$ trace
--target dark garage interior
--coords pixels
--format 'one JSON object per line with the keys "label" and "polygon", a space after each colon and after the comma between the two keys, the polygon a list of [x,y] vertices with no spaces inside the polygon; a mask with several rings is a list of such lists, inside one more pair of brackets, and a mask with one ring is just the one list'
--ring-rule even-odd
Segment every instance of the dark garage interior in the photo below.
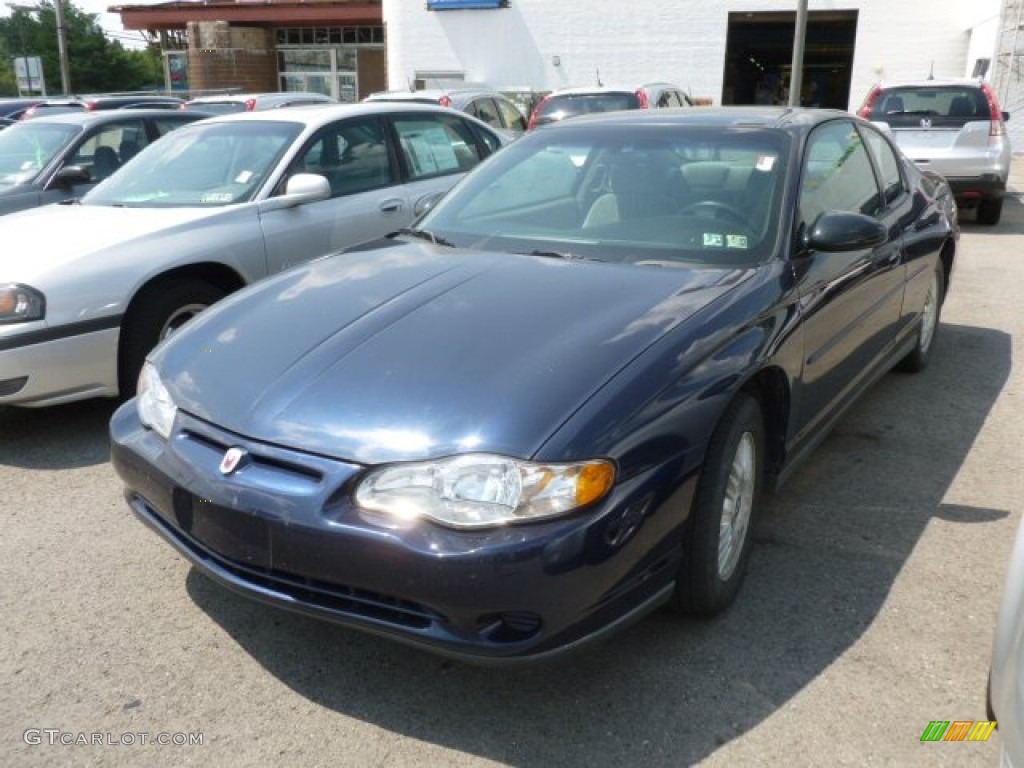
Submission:
{"label": "dark garage interior", "polygon": [[[788,98],[796,17],[794,12],[768,12],[764,13],[729,13],[722,105],[785,104]],[[856,10],[809,12],[807,24],[801,105],[845,109],[849,107],[851,74],[856,35],[857,15]]]}

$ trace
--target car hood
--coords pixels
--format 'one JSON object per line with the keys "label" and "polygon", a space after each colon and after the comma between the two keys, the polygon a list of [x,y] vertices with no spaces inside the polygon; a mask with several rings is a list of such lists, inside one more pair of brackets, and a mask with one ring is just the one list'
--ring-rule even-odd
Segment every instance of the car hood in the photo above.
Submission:
{"label": "car hood", "polygon": [[449,250],[426,244],[400,244],[319,260],[237,294],[201,316],[157,351],[154,359],[175,402],[186,411],[249,438],[360,463],[419,459],[470,451],[485,451],[523,457],[532,456],[552,433],[614,375],[657,339],[743,280],[749,271],[642,267],[508,254]]}
{"label": "car hood", "polygon": [[0,252],[0,280],[32,284],[38,275],[53,271],[83,257],[107,252],[112,248],[136,240],[144,241],[160,231],[189,225],[199,220],[209,218],[227,209],[221,208],[158,208],[91,206],[76,204],[55,204],[19,212],[0,217],[0,242],[24,246],[5,248]]}

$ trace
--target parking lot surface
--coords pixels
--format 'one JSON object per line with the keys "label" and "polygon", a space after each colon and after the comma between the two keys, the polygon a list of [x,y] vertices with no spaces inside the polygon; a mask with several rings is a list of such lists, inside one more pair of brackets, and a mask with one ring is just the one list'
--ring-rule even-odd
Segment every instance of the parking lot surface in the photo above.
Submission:
{"label": "parking lot surface", "polygon": [[[1024,500],[1024,388],[1017,360],[1024,351],[1024,201],[1008,198],[999,227],[982,227],[965,220],[960,255],[931,367],[919,376],[888,374],[851,412],[765,508],[746,584],[735,607],[715,622],[686,620],[664,611],[579,654],[532,668],[496,669],[467,666],[244,600],[205,579],[132,517],[109,464],[106,425],[114,405],[96,402],[43,410],[0,410],[0,495],[4,527],[0,542],[0,765],[192,765],[471,766],[890,765],[894,766],[997,765],[999,734],[986,743],[922,743],[919,739],[931,720],[984,720],[990,646],[1006,563]],[[1024,157],[1017,156],[1015,178],[1024,182]]]}

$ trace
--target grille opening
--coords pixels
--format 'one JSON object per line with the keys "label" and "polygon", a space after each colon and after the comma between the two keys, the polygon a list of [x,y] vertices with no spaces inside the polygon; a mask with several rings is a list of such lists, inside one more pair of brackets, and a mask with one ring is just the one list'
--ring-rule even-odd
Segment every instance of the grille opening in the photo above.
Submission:
{"label": "grille opening", "polygon": [[28,376],[16,378],[0,381],[0,396],[12,395],[21,390],[28,381]]}
{"label": "grille opening", "polygon": [[291,597],[305,604],[311,604],[334,612],[348,614],[414,629],[425,629],[442,618],[420,604],[393,596],[345,585],[330,583],[293,575],[276,570],[252,568],[221,560],[223,566],[248,582]]}
{"label": "grille opening", "polygon": [[[316,469],[293,462],[285,461],[268,455],[251,446],[246,446],[254,464],[280,470],[306,478],[319,483],[323,478],[323,473]],[[240,444],[236,442],[228,443],[221,440],[216,440],[205,434],[187,428],[182,431],[183,436],[205,447],[218,453],[223,453],[231,447]]]}

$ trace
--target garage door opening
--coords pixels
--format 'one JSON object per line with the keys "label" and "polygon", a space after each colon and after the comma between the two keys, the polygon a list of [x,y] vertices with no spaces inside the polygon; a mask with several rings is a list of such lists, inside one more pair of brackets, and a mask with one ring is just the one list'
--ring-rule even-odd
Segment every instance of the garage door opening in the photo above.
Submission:
{"label": "garage door opening", "polygon": [[[722,105],[787,104],[796,18],[794,12],[769,13],[730,13],[729,18]],[[808,14],[801,99],[801,104],[847,110],[850,105],[850,88],[858,11],[813,11]]]}

